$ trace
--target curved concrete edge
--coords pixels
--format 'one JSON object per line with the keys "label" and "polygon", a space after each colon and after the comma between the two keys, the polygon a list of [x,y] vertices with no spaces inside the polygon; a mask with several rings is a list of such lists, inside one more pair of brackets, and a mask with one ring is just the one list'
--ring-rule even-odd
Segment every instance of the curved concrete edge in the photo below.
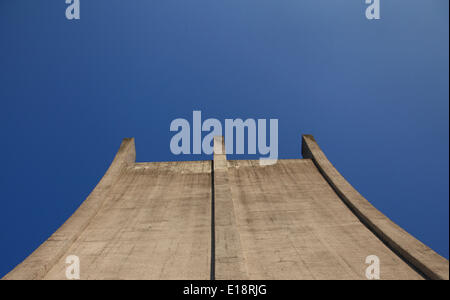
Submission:
{"label": "curved concrete edge", "polygon": [[327,158],[318,145],[313,136],[309,135],[303,135],[302,140],[302,154],[304,158],[308,158],[312,160],[320,172],[342,200],[363,223],[370,230],[384,243],[393,251],[428,279],[443,280],[449,280],[449,262],[444,258],[416,239],[388,218],[374,207],[360,194],[355,190],[335,168]]}
{"label": "curved concrete edge", "polygon": [[48,272],[69,249],[71,245],[75,242],[101,208],[103,204],[109,197],[102,197],[114,184],[123,170],[127,165],[134,164],[136,156],[134,138],[124,138],[120,147],[113,161],[103,177],[92,192],[67,221],[39,247],[21,263],[6,275],[3,279],[8,280],[20,280],[43,279]]}

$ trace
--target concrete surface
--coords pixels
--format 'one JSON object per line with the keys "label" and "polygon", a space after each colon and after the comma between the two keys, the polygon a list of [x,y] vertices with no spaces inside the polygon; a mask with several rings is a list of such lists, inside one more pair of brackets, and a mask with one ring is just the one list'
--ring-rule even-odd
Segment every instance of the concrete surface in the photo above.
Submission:
{"label": "concrete surface", "polygon": [[240,239],[239,228],[236,221],[236,209],[233,202],[229,180],[227,158],[226,160],[224,140],[223,137],[214,137],[214,180],[215,224],[215,279],[234,279],[236,280],[249,279]]}
{"label": "concrete surface", "polygon": [[370,255],[378,255],[381,263],[381,275],[383,279],[421,279],[420,275],[412,269],[388,248],[362,224],[344,204],[320,174],[312,160],[279,160],[276,165],[260,167],[258,161],[229,161],[229,176],[233,202],[236,209],[237,224],[249,278],[256,279],[365,279],[365,258]]}
{"label": "concrete surface", "polygon": [[211,203],[211,161],[197,162],[135,163],[134,141],[125,139],[110,169],[91,195],[67,222],[36,251],[21,264],[6,276],[6,279],[65,279],[65,258],[69,255],[78,255],[81,263],[81,279],[210,279],[211,227],[210,219]]}
{"label": "concrete surface", "polygon": [[259,161],[243,160],[227,161],[222,137],[214,137],[214,161],[136,163],[134,139],[125,139],[108,171],[91,194],[66,223],[26,259],[9,273],[3,279],[65,279],[66,257],[70,255],[80,256],[82,279],[365,279],[366,257],[374,254],[380,258],[381,279],[449,279],[449,262],[417,240],[380,213],[341,176],[327,159],[311,136],[304,136],[302,146],[304,159],[279,160],[275,165],[260,166]]}
{"label": "concrete surface", "polygon": [[401,257],[428,278],[431,279],[449,280],[449,262],[431,249],[413,237],[385,216],[374,207],[352,187],[338,171],[334,168],[311,135],[303,135],[302,148],[303,157],[312,159],[319,171],[336,193],[360,220],[368,228],[373,231],[376,236],[387,245]]}

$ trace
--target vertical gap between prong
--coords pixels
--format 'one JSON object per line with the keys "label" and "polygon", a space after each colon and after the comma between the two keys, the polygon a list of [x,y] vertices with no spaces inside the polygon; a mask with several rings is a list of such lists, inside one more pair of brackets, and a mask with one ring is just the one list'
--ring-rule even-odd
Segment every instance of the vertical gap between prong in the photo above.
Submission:
{"label": "vertical gap between prong", "polygon": [[214,181],[214,160],[212,160],[211,163],[211,249],[210,276],[210,280],[215,280],[215,202]]}

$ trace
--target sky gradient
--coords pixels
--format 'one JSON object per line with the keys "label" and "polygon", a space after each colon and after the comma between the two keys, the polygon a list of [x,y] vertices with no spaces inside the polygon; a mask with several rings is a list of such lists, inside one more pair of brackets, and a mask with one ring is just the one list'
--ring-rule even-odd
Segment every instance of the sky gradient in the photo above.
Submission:
{"label": "sky gradient", "polygon": [[[136,137],[137,161],[159,161],[212,159],[203,155],[174,156],[170,151],[170,122],[177,118],[192,119],[192,110],[201,110],[204,118],[279,118],[279,158],[301,158],[301,134],[313,134],[332,163],[372,204],[410,233],[445,257],[449,256],[449,41],[449,2],[445,0],[381,0],[381,21],[366,21],[364,0],[132,0],[81,0],[81,21],[65,20],[65,1],[0,1],[0,136],[2,143],[0,150],[0,189],[0,276],[4,275],[49,237],[76,209],[93,189],[107,169],[124,137]],[[234,155],[233,159],[248,158]]]}

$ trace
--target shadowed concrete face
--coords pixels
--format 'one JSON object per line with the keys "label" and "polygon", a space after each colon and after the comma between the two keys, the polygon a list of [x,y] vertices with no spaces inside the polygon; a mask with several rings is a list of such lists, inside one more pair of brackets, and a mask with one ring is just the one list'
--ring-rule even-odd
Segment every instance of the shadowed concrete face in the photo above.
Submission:
{"label": "shadowed concrete face", "polygon": [[210,279],[211,227],[211,161],[197,162],[135,163],[134,141],[125,139],[114,161],[102,180],[88,198],[65,224],[20,265],[7,275],[5,279],[66,279],[65,272],[68,265],[64,262],[67,256],[76,254],[80,259],[80,279]]}
{"label": "shadowed concrete face", "polygon": [[305,136],[303,142],[303,159],[279,160],[277,164],[261,166],[258,160],[227,161],[222,136],[214,139],[214,161],[135,163],[134,139],[125,139],[108,171],[92,193],[65,224],[23,262],[8,274],[4,279],[66,279],[66,257],[73,254],[80,258],[80,279],[352,279],[366,279],[366,257],[372,255],[380,257],[380,279],[448,279],[448,261],[415,239],[370,205],[334,168],[311,137]]}
{"label": "shadowed concrete face", "polygon": [[[136,164],[125,168],[120,178],[113,187],[111,192],[114,196],[106,203],[72,246],[68,249],[67,253],[79,256],[82,266],[81,279],[209,279],[210,265],[210,202],[211,196],[210,180],[210,162],[175,162],[168,163]],[[65,278],[65,256],[46,274],[45,279],[56,279]]]}

